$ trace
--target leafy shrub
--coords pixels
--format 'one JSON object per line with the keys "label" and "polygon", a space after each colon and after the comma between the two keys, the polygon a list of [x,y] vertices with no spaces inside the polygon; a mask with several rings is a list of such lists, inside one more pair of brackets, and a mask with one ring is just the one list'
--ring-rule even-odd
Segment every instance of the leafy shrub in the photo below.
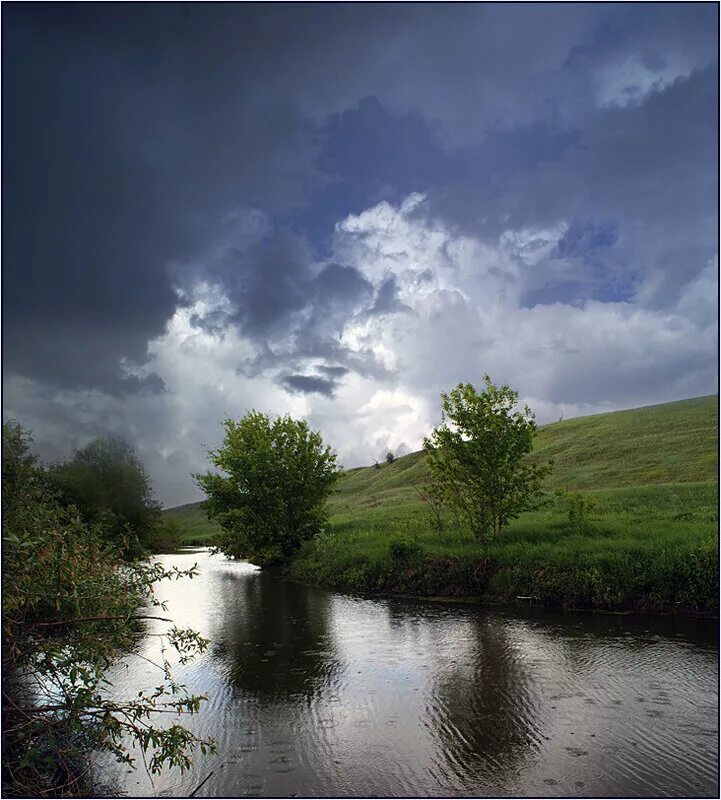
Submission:
{"label": "leafy shrub", "polygon": [[397,562],[408,563],[418,560],[422,554],[422,548],[416,540],[407,535],[396,533],[390,537],[388,544],[388,551],[392,559]]}
{"label": "leafy shrub", "polygon": [[569,524],[577,533],[587,533],[591,528],[591,516],[595,508],[595,503],[589,498],[579,493],[574,493],[567,496],[566,500],[568,519]]}
{"label": "leafy shrub", "polygon": [[[2,473],[3,507],[2,530],[3,579],[3,618],[2,769],[4,793],[24,796],[95,795],[90,780],[90,752],[107,751],[123,763],[132,764],[131,750],[136,744],[147,758],[148,769],[157,773],[163,766],[190,766],[189,749],[196,744],[204,751],[211,745],[180,725],[154,726],[156,713],[195,713],[203,697],[191,695],[173,681],[165,654],[161,666],[165,682],[155,692],[125,700],[107,692],[106,670],[115,658],[131,649],[139,629],[141,608],[161,604],[153,597],[153,583],[163,578],[193,575],[193,570],[166,570],[160,563],[126,562],[98,528],[88,524],[74,507],[60,504],[46,473],[29,452],[29,437],[17,424],[3,424]],[[208,642],[193,631],[172,627],[162,639],[179,654],[181,663],[207,647]]]}
{"label": "leafy shrub", "polygon": [[120,547],[128,559],[140,557],[150,548],[161,524],[160,506],[154,499],[149,475],[132,447],[121,438],[96,438],[84,448],[76,451],[73,458],[68,462],[54,465],[47,473],[47,478],[60,494],[61,502],[66,506],[74,506],[88,525],[97,526],[106,540],[116,547]]}
{"label": "leafy shrub", "polygon": [[204,507],[209,520],[219,523],[224,532],[219,536],[221,550],[229,557],[246,558],[260,566],[271,566],[287,561],[303,544],[323,531],[327,523],[326,501],[339,477],[335,453],[325,445],[319,433],[311,430],[305,420],[296,420],[287,415],[275,418],[252,410],[239,420],[227,419],[223,421],[225,433],[222,448],[208,452],[210,461],[220,472],[195,475],[196,482],[207,495]]}

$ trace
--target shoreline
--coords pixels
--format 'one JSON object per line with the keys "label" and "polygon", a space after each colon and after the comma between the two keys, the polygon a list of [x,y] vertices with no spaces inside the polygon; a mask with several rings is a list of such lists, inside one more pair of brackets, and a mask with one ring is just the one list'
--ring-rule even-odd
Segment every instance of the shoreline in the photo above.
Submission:
{"label": "shoreline", "polygon": [[539,601],[527,602],[525,598],[500,598],[481,595],[426,595],[397,592],[372,592],[355,589],[351,587],[324,583],[295,577],[290,572],[282,572],[278,575],[285,579],[302,585],[311,586],[369,600],[396,600],[426,602],[442,605],[455,605],[514,611],[524,608],[532,608],[546,611],[623,617],[628,616],[645,616],[705,620],[720,620],[719,611],[710,609],[696,609],[680,606],[676,608],[660,607],[607,609],[588,606],[570,606]]}

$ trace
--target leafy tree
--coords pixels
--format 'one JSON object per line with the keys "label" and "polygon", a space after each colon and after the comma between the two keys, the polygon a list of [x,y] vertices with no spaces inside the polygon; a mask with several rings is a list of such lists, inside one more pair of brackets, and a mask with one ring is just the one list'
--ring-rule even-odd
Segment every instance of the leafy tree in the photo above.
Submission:
{"label": "leafy tree", "polygon": [[479,393],[471,384],[460,384],[448,394],[442,393],[442,422],[424,442],[436,491],[463,515],[477,538],[484,541],[490,535],[497,536],[505,525],[523,511],[534,507],[540,496],[541,483],[552,467],[552,462],[532,465],[525,457],[532,451],[536,430],[535,417],[528,407],[517,410],[518,394],[506,385],[495,387],[488,375],[484,375],[485,390]]}
{"label": "leafy tree", "polygon": [[160,507],[154,500],[149,476],[132,447],[121,438],[96,438],[84,448],[75,452],[73,459],[66,463],[55,465],[49,472],[54,486],[61,492],[65,503],[77,507],[86,523],[100,526],[109,540],[121,546],[128,557],[138,557],[152,543],[161,521]]}
{"label": "leafy tree", "polygon": [[320,533],[328,523],[325,503],[339,475],[336,465],[336,454],[325,445],[319,433],[312,431],[304,420],[295,420],[288,416],[272,418],[260,412],[251,411],[238,421],[227,419],[223,422],[225,433],[222,448],[208,452],[211,463],[225,474],[211,473],[193,476],[207,495],[205,509],[209,518],[218,522],[224,530],[220,538],[220,549],[231,557],[246,558],[259,565],[269,565],[287,560],[303,542]]}
{"label": "leafy tree", "polygon": [[445,492],[440,484],[430,480],[421,486],[416,488],[416,492],[420,500],[425,506],[427,510],[427,517],[433,529],[441,536],[443,532],[444,524],[443,514],[445,501]]}
{"label": "leafy tree", "polygon": [[388,464],[392,464],[396,459],[396,457],[394,453],[391,449],[388,449],[385,456],[385,459]]}
{"label": "leafy tree", "polygon": [[93,794],[91,754],[101,751],[111,752],[123,763],[132,763],[130,748],[138,744],[151,771],[174,765],[189,767],[191,746],[211,747],[213,743],[199,739],[179,724],[156,726],[152,721],[159,712],[194,713],[203,697],[192,695],[174,681],[165,653],[170,646],[183,661],[206,648],[208,642],[190,630],[172,627],[165,633],[159,666],[165,682],[152,693],[126,700],[114,697],[104,673],[115,658],[131,649],[143,620],[152,616],[139,610],[157,604],[151,588],[158,579],[193,575],[193,571],[168,570],[156,563],[123,561],[118,551],[80,517],[76,508],[60,504],[44,471],[29,452],[30,437],[16,423],[3,424],[3,495],[2,550],[3,561],[2,628],[3,692],[2,774],[4,793],[32,796]]}

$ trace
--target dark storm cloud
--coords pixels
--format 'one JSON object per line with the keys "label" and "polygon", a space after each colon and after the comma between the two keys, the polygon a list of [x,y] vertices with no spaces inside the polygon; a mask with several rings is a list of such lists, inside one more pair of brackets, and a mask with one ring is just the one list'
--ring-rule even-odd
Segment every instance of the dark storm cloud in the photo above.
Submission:
{"label": "dark storm cloud", "polygon": [[303,375],[298,374],[285,377],[282,382],[286,386],[293,391],[303,393],[318,393],[326,396],[331,397],[336,384],[331,380],[325,379],[317,376]]}
{"label": "dark storm cloud", "polygon": [[193,316],[192,323],[206,330],[217,331],[230,321],[238,323],[242,332],[256,343],[263,351],[259,362],[266,366],[272,354],[267,347],[268,340],[286,335],[294,338],[293,350],[283,355],[295,357],[314,352],[328,339],[337,339],[349,317],[372,302],[375,287],[353,267],[335,263],[317,265],[306,238],[285,227],[274,230],[262,219],[257,219],[251,214],[240,214],[231,227],[230,243],[192,265],[176,270],[180,281],[188,283],[202,279],[218,283],[235,310],[231,315],[218,311],[201,318]]}
{"label": "dark storm cloud", "polygon": [[349,371],[346,367],[334,365],[322,365],[318,367],[318,370],[322,372],[330,378],[338,379],[346,375]]}
{"label": "dark storm cloud", "polygon": [[[169,262],[186,258],[205,247],[218,218],[238,204],[252,203],[277,211],[301,201],[304,181],[312,174],[311,126],[291,103],[249,98],[252,89],[243,62],[213,65],[213,31],[218,16],[156,7],[66,7],[7,7],[3,8],[4,210],[4,322],[6,368],[58,383],[118,389],[118,360],[124,356],[142,360],[148,338],[159,333],[177,302],[166,271]],[[243,51],[243,30],[237,24],[239,53]]]}
{"label": "dark storm cloud", "polygon": [[[324,237],[332,220],[384,197],[395,199],[404,191],[432,188],[448,218],[458,222],[471,213],[475,228],[489,225],[489,204],[496,203],[515,219],[579,200],[571,186],[528,192],[527,171],[566,152],[592,112],[587,108],[593,74],[612,59],[636,53],[643,64],[658,69],[677,52],[702,64],[714,59],[713,9],[665,7],[509,6],[382,6],[130,4],[8,5],[3,8],[4,203],[4,261],[6,368],[60,384],[98,386],[121,392],[117,363],[122,356],[143,361],[147,339],[159,333],[176,304],[167,265],[205,251],[220,218],[239,206],[257,207],[272,215],[296,214],[314,240]],[[243,321],[255,334],[273,327],[304,303],[299,248],[289,233],[270,244],[268,256],[258,255],[263,272],[248,276]],[[637,171],[649,153],[616,146],[626,132],[609,130],[605,117],[584,137],[581,176],[604,203],[610,176]],[[689,117],[677,106],[675,120],[666,116],[644,132],[650,149],[668,154],[668,130]],[[688,184],[692,199],[701,196],[692,178],[709,143],[692,142],[692,168],[672,184]],[[514,197],[508,198],[508,179],[521,170]],[[685,125],[685,138],[702,136],[697,123]]]}
{"label": "dark storm cloud", "polygon": [[372,316],[380,316],[385,314],[401,312],[409,312],[412,310],[399,299],[397,281],[395,276],[390,276],[384,280],[378,289],[373,305],[368,313]]}
{"label": "dark storm cloud", "polygon": [[[230,306],[194,313],[190,327],[218,337],[235,324],[256,350],[239,358],[238,373],[312,396],[330,396],[350,372],[389,386],[401,380],[409,362],[380,359],[371,334],[359,333],[352,350],[341,336],[353,320],[378,328],[378,317],[405,310],[393,274],[363,273],[363,265],[332,250],[337,223],[384,200],[396,207],[413,191],[427,196],[407,217],[439,219],[450,235],[467,234],[495,253],[505,231],[552,229],[562,221],[568,226],[539,261],[518,268],[521,306],[620,301],[651,309],[673,309],[685,287],[715,256],[717,236],[717,8],[712,4],[123,4],[13,4],[3,5],[3,324],[5,366],[17,408],[46,423],[45,442],[112,431],[158,440],[157,465],[174,446],[184,452],[207,434],[203,425],[226,411],[222,392],[208,409],[210,391],[183,394],[182,414],[198,414],[194,425],[168,414],[176,388],[163,389],[161,377],[124,377],[120,360],[143,363],[149,339],[160,336],[177,306],[193,302],[192,286],[201,280],[220,287]],[[552,400],[654,401],[654,392],[702,393],[716,370],[700,347],[696,362],[682,347],[660,366],[652,351],[622,364],[573,363],[573,353],[558,370]],[[711,318],[693,297],[684,306],[690,324]],[[116,395],[90,401],[63,389],[100,389]],[[441,373],[430,366],[417,393],[428,392]],[[164,466],[191,471],[185,456]],[[471,350],[454,367],[461,378]],[[417,324],[417,317],[402,314],[403,325]],[[179,493],[177,474],[164,480]]]}

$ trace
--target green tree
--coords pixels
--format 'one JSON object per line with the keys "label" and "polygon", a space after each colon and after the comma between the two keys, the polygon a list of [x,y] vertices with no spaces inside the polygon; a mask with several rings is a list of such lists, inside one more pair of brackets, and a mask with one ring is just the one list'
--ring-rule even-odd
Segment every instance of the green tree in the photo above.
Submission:
{"label": "green tree", "polygon": [[442,393],[442,423],[424,441],[433,480],[439,494],[465,518],[474,534],[479,540],[486,540],[490,535],[497,536],[508,522],[524,511],[533,508],[540,497],[541,483],[552,468],[552,463],[531,464],[526,457],[532,450],[536,429],[535,418],[529,407],[517,410],[518,394],[506,385],[495,387],[488,375],[484,375],[485,390],[479,393],[471,384],[460,384],[448,394]]}
{"label": "green tree", "polygon": [[325,503],[339,475],[336,465],[336,454],[325,445],[319,433],[312,431],[304,420],[294,420],[289,415],[274,418],[252,410],[240,420],[227,419],[222,423],[226,434],[221,448],[208,452],[211,463],[225,474],[211,473],[193,476],[207,495],[204,507],[209,518],[218,522],[224,530],[219,543],[220,549],[231,557],[246,558],[261,566],[285,561],[307,540],[322,532],[327,522]]}
{"label": "green tree", "polygon": [[3,576],[2,609],[2,655],[3,677],[2,706],[2,774],[4,795],[39,796],[93,794],[92,754],[106,750],[122,762],[131,763],[130,749],[138,744],[151,771],[174,765],[188,767],[193,744],[205,749],[212,743],[200,739],[178,724],[158,726],[152,722],[159,713],[194,713],[203,698],[190,694],[173,680],[166,653],[174,648],[181,661],[206,648],[207,642],[191,630],[172,627],[165,632],[159,667],[163,682],[154,692],[125,700],[116,696],[104,675],[114,659],[132,649],[143,620],[153,615],[140,609],[159,604],[151,591],[156,580],[193,575],[193,571],[168,570],[158,563],[124,561],[116,548],[81,518],[76,508],[60,504],[46,474],[29,451],[30,437],[17,423],[3,424],[2,481],[3,503],[2,536]]}
{"label": "green tree", "polygon": [[113,437],[109,438],[99,437],[77,452],[70,461],[53,466],[49,473],[53,485],[59,490],[66,505],[74,505],[88,524],[100,526],[108,540],[121,546],[127,557],[138,557],[152,544],[161,522],[160,505],[154,500],[149,476],[133,448],[121,438]]}

